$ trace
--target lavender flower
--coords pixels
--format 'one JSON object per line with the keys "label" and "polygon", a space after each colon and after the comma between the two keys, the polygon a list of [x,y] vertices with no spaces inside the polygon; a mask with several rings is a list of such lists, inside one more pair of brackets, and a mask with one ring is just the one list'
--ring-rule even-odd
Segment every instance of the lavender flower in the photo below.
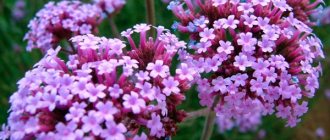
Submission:
{"label": "lavender flower", "polygon": [[27,50],[30,51],[35,48],[37,48],[44,52],[51,48],[56,48],[59,42],[63,39],[67,40],[76,35],[95,33],[98,33],[97,27],[102,20],[102,12],[97,6],[89,4],[85,4],[78,1],[63,1],[58,3],[50,2],[46,4],[44,8],[37,13],[35,18],[31,20],[28,26],[30,31],[26,34],[24,39],[28,41]]}
{"label": "lavender flower", "polygon": [[261,140],[265,139],[265,138],[267,134],[266,130],[262,129],[258,131],[257,136],[258,139]]}
{"label": "lavender flower", "polygon": [[315,135],[319,138],[324,138],[326,134],[325,131],[322,127],[318,127],[315,131]]}
{"label": "lavender flower", "polygon": [[317,21],[318,19],[318,24],[321,25],[329,25],[330,23],[330,9],[328,6],[327,8],[319,10],[319,12],[316,16],[315,14],[314,17]]}
{"label": "lavender flower", "polygon": [[108,15],[112,15],[116,13],[126,4],[126,0],[93,0],[94,4],[101,8],[104,13]]}
{"label": "lavender flower", "polygon": [[[195,5],[191,0],[178,1],[171,2],[169,8],[178,19],[177,26],[178,31],[189,34],[191,39],[198,42],[190,44],[191,51],[180,51],[180,59],[190,68],[194,67],[199,76],[194,75],[194,79],[197,85],[197,89],[199,93],[200,103],[202,106],[213,107],[218,117],[218,122],[220,124],[220,129],[225,130],[237,126],[243,131],[250,129],[255,129],[260,122],[260,118],[264,115],[276,114],[277,118],[287,119],[287,126],[293,127],[300,121],[300,117],[308,111],[307,102],[304,98],[312,98],[319,87],[318,79],[321,70],[320,66],[317,62],[318,58],[324,58],[321,41],[312,33],[308,13],[322,1],[317,1],[311,4],[307,1],[279,0],[249,0],[245,2],[235,0],[231,1],[219,0],[197,0]],[[195,24],[195,29],[192,33],[191,24]],[[200,45],[206,42],[211,43],[208,45]],[[220,98],[219,102],[215,99]]]}
{"label": "lavender flower", "polygon": [[16,2],[12,11],[12,17],[17,21],[19,21],[23,19],[25,15],[25,11],[26,5],[24,1],[23,0],[20,0],[16,1]]}
{"label": "lavender flower", "polygon": [[324,94],[325,94],[326,97],[329,101],[330,99],[330,90],[328,89],[326,89]]}
{"label": "lavender flower", "polygon": [[[287,4],[292,8],[292,11],[297,19],[303,22],[308,25],[314,25],[316,24],[309,19],[317,12],[317,7],[325,4],[323,0],[315,0],[312,4],[310,0],[299,0],[301,1],[293,0],[287,0]],[[274,0],[278,3],[283,3],[286,1],[280,0]]]}
{"label": "lavender flower", "polygon": [[[18,82],[20,88],[10,97],[11,108],[7,126],[3,126],[3,130],[0,134],[0,138],[21,139],[27,139],[31,138],[40,139],[54,138],[63,139],[114,139],[118,140],[131,139],[160,139],[175,134],[177,128],[176,123],[181,122],[186,114],[176,108],[185,98],[184,93],[189,87],[189,80],[180,78],[177,74],[171,75],[168,71],[173,57],[179,49],[185,48],[185,43],[162,27],[156,27],[158,36],[154,39],[147,36],[147,31],[151,29],[151,25],[140,24],[134,26],[134,30],[128,29],[129,34],[123,32],[127,38],[130,45],[128,48],[120,39],[108,39],[104,37],[97,37],[92,34],[76,36],[71,39],[72,43],[77,50],[77,54],[70,55],[68,61],[60,59],[57,55],[61,48],[49,49],[45,57],[26,73],[25,77]],[[129,35],[135,32],[140,33],[140,41],[137,45]]]}

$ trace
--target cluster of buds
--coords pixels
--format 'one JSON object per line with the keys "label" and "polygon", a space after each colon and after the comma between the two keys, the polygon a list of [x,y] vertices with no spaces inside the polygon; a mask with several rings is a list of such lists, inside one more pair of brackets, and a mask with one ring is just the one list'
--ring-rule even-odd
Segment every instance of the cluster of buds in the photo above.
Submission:
{"label": "cluster of buds", "polygon": [[126,0],[93,0],[93,1],[96,5],[100,7],[105,14],[110,15],[117,13],[126,3]]}
{"label": "cluster of buds", "polygon": [[[306,24],[310,22],[306,17],[311,9],[320,3],[320,1],[310,4],[304,1],[303,3],[293,0],[248,0],[244,2],[237,0],[198,0],[194,3],[190,0],[172,1],[168,7],[180,21],[171,26],[183,33],[189,34],[191,40],[189,44],[190,51],[180,51],[180,59],[191,67],[195,67],[199,76],[195,77],[201,105],[210,107],[215,111],[218,117],[227,119],[219,119],[220,124],[229,124],[224,128],[231,128],[231,123],[246,130],[248,128],[254,128],[258,123],[257,119],[264,115],[276,114],[277,118],[287,119],[287,126],[293,127],[300,121],[300,117],[308,110],[306,98],[313,98],[316,89],[319,88],[318,78],[321,70],[320,66],[317,62],[318,58],[323,58],[322,45],[319,39],[312,33],[312,29]],[[253,120],[249,120],[251,116],[255,116]],[[247,123],[243,121],[251,121],[251,123]]]}
{"label": "cluster of buds", "polygon": [[24,39],[28,41],[27,50],[30,51],[35,48],[37,48],[44,52],[51,48],[55,49],[60,41],[64,39],[68,40],[72,37],[78,35],[95,33],[98,32],[97,27],[102,20],[102,10],[95,5],[82,3],[78,1],[62,1],[58,3],[50,2],[46,4],[44,8],[39,11],[34,19],[30,21],[28,26],[30,31],[26,34]]}
{"label": "cluster of buds", "polygon": [[[129,48],[120,39],[108,39],[104,37],[97,37],[90,34],[73,37],[71,41],[77,49],[77,54],[70,55],[67,62],[57,57],[60,48],[48,50],[44,58],[34,66],[34,69],[26,73],[24,78],[18,82],[19,88],[10,98],[11,107],[8,122],[0,136],[5,139],[8,135],[12,139],[81,139],[85,138],[96,139],[122,140],[129,139],[138,140],[159,139],[174,135],[177,128],[177,123],[182,121],[186,115],[183,111],[178,110],[177,106],[185,99],[184,92],[189,88],[192,77],[184,63],[172,69],[172,59],[178,50],[185,48],[186,44],[162,27],[155,27],[157,31],[156,40],[151,37],[147,38],[147,31],[151,29],[150,25],[140,24],[122,33],[129,41]],[[137,45],[132,39],[131,34],[135,32],[140,34],[140,41]]]}

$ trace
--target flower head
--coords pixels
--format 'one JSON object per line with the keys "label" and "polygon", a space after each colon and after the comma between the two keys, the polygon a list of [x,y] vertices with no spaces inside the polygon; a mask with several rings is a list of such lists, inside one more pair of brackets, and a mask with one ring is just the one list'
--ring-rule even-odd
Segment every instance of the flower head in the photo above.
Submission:
{"label": "flower head", "polygon": [[23,19],[25,15],[26,5],[26,4],[23,0],[20,0],[16,1],[16,2],[12,11],[12,17],[17,21],[19,21]]}
{"label": "flower head", "polygon": [[104,13],[108,15],[112,15],[119,11],[126,3],[126,0],[93,0],[94,4],[101,8]]}
{"label": "flower head", "polygon": [[[320,75],[320,71],[317,65],[318,58],[323,58],[322,45],[319,39],[314,35],[310,27],[312,23],[309,19],[309,13],[313,8],[321,3],[321,0],[311,4],[308,0],[300,2],[293,0],[252,0],[248,2],[239,1],[209,0],[194,3],[190,0],[182,0],[172,4],[170,9],[179,20],[177,23],[178,31],[190,35],[190,39],[196,41],[190,45],[189,51],[180,51],[180,58],[186,66],[197,71],[193,78],[197,85],[201,105],[211,107],[214,100],[220,98],[215,108],[217,115],[222,121],[219,122],[224,130],[229,129],[236,125],[243,130],[250,128],[254,128],[260,121],[261,115],[276,114],[280,118],[288,120],[288,126],[293,126],[300,121],[299,117],[307,111],[307,103],[300,104],[305,97],[313,97],[316,89],[318,89],[319,85],[317,80]],[[193,32],[191,30],[191,22],[196,26]],[[182,75],[180,69],[176,73]],[[200,45],[203,43],[210,43],[207,45]]]}
{"label": "flower head", "polygon": [[[147,37],[147,32],[151,26],[141,24],[141,30],[134,30],[135,33],[139,33],[141,38],[139,44],[135,44],[130,35],[126,35],[131,47],[126,47],[123,41],[116,39],[108,39],[104,37],[97,37],[92,34],[77,36],[71,39],[73,45],[77,49],[77,53],[69,56],[69,60],[63,60],[57,56],[60,49],[50,49],[42,60],[36,64],[32,70],[26,73],[25,77],[19,81],[19,89],[10,97],[11,108],[7,126],[3,127],[0,137],[8,138],[9,134],[14,139],[23,139],[33,137],[37,139],[41,138],[54,137],[72,139],[95,138],[110,139],[120,139],[137,138],[160,139],[175,133],[177,123],[183,120],[185,113],[176,108],[184,99],[183,92],[189,88],[189,80],[180,78],[178,74],[170,75],[169,70],[173,57],[178,50],[185,47],[185,43],[181,41],[162,27],[157,27],[158,34],[157,38]],[[139,138],[139,130],[144,131]],[[176,70],[182,67],[172,67]]]}
{"label": "flower head", "polygon": [[31,50],[35,48],[41,49],[44,52],[51,48],[56,48],[59,42],[63,39],[69,40],[74,35],[88,34],[97,32],[97,27],[102,20],[102,13],[97,6],[90,4],[85,4],[78,1],[63,1],[58,3],[50,2],[42,9],[37,13],[35,18],[31,20],[28,26],[30,31],[25,35],[25,40],[28,40],[27,50]]}
{"label": "flower head", "polygon": [[322,127],[318,127],[315,131],[315,135],[319,138],[324,138],[326,134],[325,131]]}
{"label": "flower head", "polygon": [[324,9],[321,7],[316,10],[319,11],[311,16],[316,20],[317,20],[317,25],[329,25],[330,23],[330,8],[328,7],[324,8]]}

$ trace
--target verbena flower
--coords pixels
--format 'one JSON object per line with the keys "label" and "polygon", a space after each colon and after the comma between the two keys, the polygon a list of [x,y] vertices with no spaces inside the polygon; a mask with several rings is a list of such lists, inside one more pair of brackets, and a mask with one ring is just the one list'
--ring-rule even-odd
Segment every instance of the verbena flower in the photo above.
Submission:
{"label": "verbena flower", "polygon": [[27,50],[31,51],[32,49],[37,48],[44,52],[51,48],[56,48],[59,42],[63,40],[68,40],[72,37],[76,35],[96,33],[98,32],[97,27],[102,20],[102,10],[95,5],[89,4],[85,4],[78,1],[63,1],[58,3],[50,2],[48,3],[37,13],[35,18],[31,20],[28,26],[29,30],[24,39],[28,41]]}
{"label": "verbena flower", "polygon": [[316,14],[314,14],[314,17],[317,21],[319,26],[320,25],[329,25],[330,23],[330,8],[328,7],[324,9],[323,8],[319,8],[319,12]]}
{"label": "verbena flower", "polygon": [[[309,0],[286,0],[288,5],[291,7],[292,7],[292,11],[297,19],[303,22],[308,25],[315,25],[315,23],[309,19],[315,12],[318,12],[317,7],[321,5],[322,3],[323,5],[325,4],[323,0],[316,0],[313,2],[312,2]],[[280,3],[284,3],[286,1],[284,0],[274,0],[277,1]]]}
{"label": "verbena flower", "polygon": [[[251,113],[245,114],[241,116],[236,118],[236,120],[234,120],[230,117],[223,115],[218,115],[216,119],[216,123],[218,126],[219,131],[222,133],[233,128],[234,127],[238,127],[239,131],[244,132],[254,130],[256,130],[261,123],[261,120],[262,114],[257,112],[261,112],[262,107],[258,102],[254,102],[256,103],[252,105],[256,105],[253,110],[257,113]],[[243,108],[244,110],[244,107]]]}
{"label": "verbena flower", "polygon": [[328,89],[327,88],[324,92],[325,95],[328,100],[330,99],[330,90]]}
{"label": "verbena flower", "polygon": [[119,11],[126,3],[126,0],[93,0],[94,4],[95,4],[102,9],[103,12],[108,15],[112,15]]}
{"label": "verbena flower", "polygon": [[261,140],[265,139],[267,135],[267,134],[266,130],[262,129],[260,129],[257,134],[258,139]]}
{"label": "verbena flower", "polygon": [[[180,58],[190,68],[194,67],[199,76],[194,77],[199,95],[201,105],[210,107],[214,107],[219,120],[220,128],[224,130],[237,126],[243,131],[254,127],[260,123],[261,116],[274,114],[278,117],[287,120],[287,126],[293,127],[299,122],[302,115],[307,112],[307,98],[312,98],[315,92],[319,87],[318,79],[321,70],[320,66],[317,62],[318,58],[324,58],[321,41],[312,33],[312,29],[309,26],[308,14],[320,1],[310,4],[306,1],[301,2],[288,0],[255,0],[243,2],[238,0],[233,0],[229,1],[223,0],[198,0],[195,5],[191,0],[185,0],[184,2],[178,1],[174,1],[170,3],[168,9],[172,10],[174,14],[179,20],[176,24],[175,28],[182,33],[190,34],[191,43],[189,45],[190,51],[180,51]],[[217,97],[221,97],[217,103]]]}
{"label": "verbena flower", "polygon": [[25,15],[26,3],[22,0],[18,0],[15,4],[12,11],[12,17],[17,21],[19,21],[23,19]]}
{"label": "verbena flower", "polygon": [[320,138],[324,138],[326,134],[325,130],[321,127],[318,127],[315,131],[315,133],[316,137]]}
{"label": "verbena flower", "polygon": [[[66,62],[57,56],[60,48],[48,50],[46,56],[24,75],[26,76],[18,82],[18,91],[13,94],[10,99],[11,107],[7,126],[3,126],[0,138],[23,139],[47,139],[51,138],[66,139],[80,139],[84,138],[121,140],[128,139],[161,139],[176,133],[177,123],[183,120],[185,113],[176,108],[185,98],[184,93],[189,87],[189,78],[182,78],[178,75],[169,71],[174,56],[179,49],[184,49],[186,44],[162,27],[156,27],[157,35],[155,39],[147,36],[147,31],[154,27],[146,24],[140,24],[122,33],[128,38],[129,46],[119,39],[108,39],[104,37],[97,37],[92,34],[76,36],[71,39],[72,43],[77,49],[77,54],[71,54]],[[140,33],[140,42],[136,44],[130,36]],[[178,66],[175,70],[184,69]]]}

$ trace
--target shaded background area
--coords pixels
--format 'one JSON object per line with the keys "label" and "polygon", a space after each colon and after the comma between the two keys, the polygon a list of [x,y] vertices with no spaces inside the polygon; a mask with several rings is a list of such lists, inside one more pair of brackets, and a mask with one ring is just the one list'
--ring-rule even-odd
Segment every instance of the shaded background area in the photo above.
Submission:
{"label": "shaded background area", "polygon": [[[23,39],[24,35],[27,31],[27,25],[30,19],[32,19],[37,11],[42,8],[44,4],[49,0],[25,0],[26,7],[22,10],[25,15],[20,19],[15,18],[15,4],[17,0],[0,0],[0,124],[5,123],[9,107],[8,100],[10,95],[17,90],[16,83],[24,74],[28,70],[32,68],[33,64],[37,62],[42,56],[37,50],[30,53],[25,50],[26,43]],[[236,140],[234,139],[251,140],[260,139],[259,135],[264,133],[267,140],[289,140],[293,139],[302,140],[317,140],[319,139],[330,140],[330,97],[326,97],[325,92],[330,86],[330,57],[323,61],[323,75],[320,80],[320,88],[317,93],[315,98],[311,99],[309,106],[309,112],[302,118],[302,122],[295,128],[286,128],[284,122],[274,117],[276,116],[265,117],[262,124],[257,130],[246,133],[241,133],[236,129],[220,134],[215,128],[212,139],[219,139]],[[120,31],[122,31],[138,23],[146,22],[145,17],[145,8],[143,0],[127,0],[128,2],[119,14],[114,18]],[[176,140],[183,140],[188,138],[191,140],[198,140],[202,132],[204,122],[204,118],[199,118],[195,120],[190,120],[179,125],[179,130],[177,134],[173,139]],[[162,25],[169,29],[175,20],[170,11],[166,10],[166,5],[159,0],[155,0],[156,6],[156,21],[157,25]],[[324,52],[327,57],[330,52],[330,25],[325,26],[315,27],[315,33],[323,41],[324,47]],[[199,108],[197,96],[197,93],[192,90],[187,94],[187,99],[181,107],[188,111],[192,111]],[[110,27],[108,21],[104,21],[100,28],[100,36],[112,37]],[[317,137],[316,132],[318,128],[318,132],[324,131],[325,135],[323,138]],[[326,4],[330,5],[330,0],[326,0]],[[185,36],[180,36],[181,39],[188,38]]]}

